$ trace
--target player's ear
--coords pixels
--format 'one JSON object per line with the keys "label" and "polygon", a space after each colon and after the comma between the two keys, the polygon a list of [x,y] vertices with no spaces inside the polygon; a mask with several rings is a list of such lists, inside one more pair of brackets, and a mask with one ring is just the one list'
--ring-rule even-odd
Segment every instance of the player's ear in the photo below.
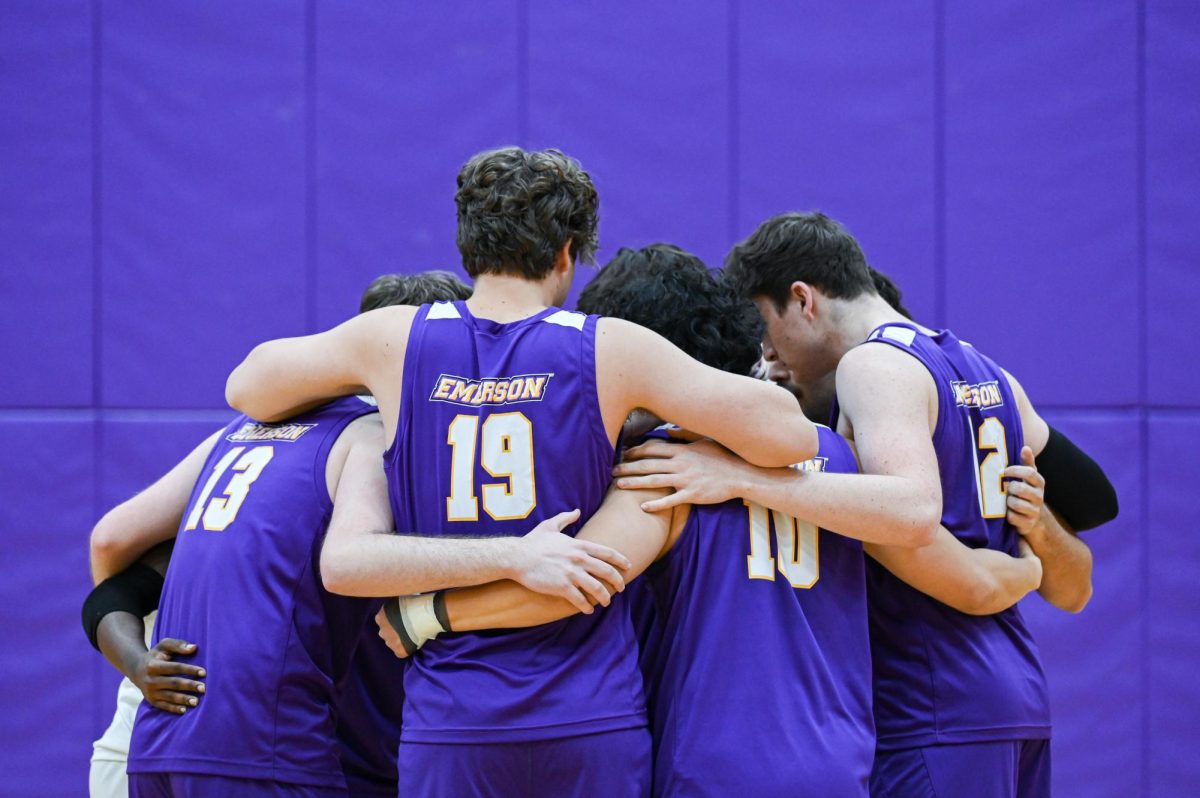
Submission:
{"label": "player's ear", "polygon": [[558,273],[563,274],[569,272],[573,265],[573,260],[571,254],[572,238],[568,238],[555,256],[553,269]]}
{"label": "player's ear", "polygon": [[797,309],[806,319],[812,320],[814,313],[814,290],[810,285],[802,281],[796,281],[791,284],[789,291],[789,304],[795,303]]}

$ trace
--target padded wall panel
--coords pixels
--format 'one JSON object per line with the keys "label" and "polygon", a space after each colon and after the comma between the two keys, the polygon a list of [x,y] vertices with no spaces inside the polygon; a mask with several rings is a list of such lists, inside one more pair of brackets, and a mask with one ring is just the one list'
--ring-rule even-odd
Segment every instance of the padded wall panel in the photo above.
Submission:
{"label": "padded wall panel", "polygon": [[789,210],[822,210],[847,225],[862,245],[871,264],[896,279],[913,314],[934,324],[935,246],[934,16],[932,4],[818,4],[742,3],[738,4],[737,167],[737,239],[743,238],[768,217]]}
{"label": "padded wall panel", "polygon": [[[529,146],[558,147],[579,160],[592,177],[600,197],[600,250],[596,265],[603,266],[621,246],[635,248],[658,242],[674,243],[700,256],[711,266],[719,266],[729,246],[728,36],[726,29],[727,12],[723,3],[700,4],[678,1],[639,5],[635,11],[624,4],[567,5],[533,1],[529,13]],[[574,297],[593,273],[585,268],[578,273]]]}
{"label": "padded wall panel", "polygon": [[1197,679],[1197,667],[1200,663],[1200,624],[1197,620],[1196,568],[1200,561],[1200,540],[1196,533],[1195,481],[1200,471],[1200,413],[1193,411],[1186,414],[1152,414],[1149,426],[1149,521],[1144,530],[1150,563],[1148,622],[1149,728],[1148,762],[1152,795],[1184,795],[1193,792],[1200,783],[1200,758],[1196,756],[1197,720],[1200,716],[1200,683]]}
{"label": "padded wall panel", "polygon": [[318,325],[325,329],[356,313],[359,297],[370,280],[382,273],[448,269],[464,277],[455,241],[455,178],[462,164],[477,151],[518,143],[517,3],[494,4],[475,1],[439,7],[435,14],[416,6],[377,4],[355,6],[353,14],[337,4],[317,4],[316,70],[316,236]]}
{"label": "padded wall panel", "polygon": [[1117,490],[1122,512],[1114,523],[1083,534],[1092,551],[1094,596],[1087,607],[1077,616],[1056,609],[1034,594],[1021,604],[1040,648],[1050,688],[1053,729],[1052,745],[1054,794],[1068,796],[1126,796],[1140,794],[1142,749],[1144,668],[1141,646],[1144,608],[1141,602],[1145,551],[1145,532],[1141,517],[1140,426],[1135,412],[1101,412],[1059,411],[1045,413],[1046,419],[1092,456],[1103,467]]}
{"label": "padded wall panel", "polygon": [[1200,407],[1200,373],[1192,365],[1200,331],[1200,269],[1196,263],[1200,248],[1200,228],[1196,223],[1197,199],[1200,195],[1200,51],[1200,4],[1186,0],[1146,3],[1146,178],[1148,348],[1146,353],[1149,401],[1161,405]]}
{"label": "padded wall panel", "polygon": [[1136,2],[1098,4],[1082,1],[1050,4],[1027,1],[987,5],[945,3],[947,313],[951,328],[1003,362],[1036,361],[1040,367],[1017,373],[1036,402],[1122,405],[1137,399],[1137,155]]}
{"label": "padded wall panel", "polygon": [[0,137],[5,155],[0,159],[0,290],[4,311],[0,316],[0,334],[5,342],[0,357],[0,405],[9,407],[86,406],[93,396],[92,185],[92,46],[88,2],[47,4],[31,0],[6,3],[0,13]]}
{"label": "padded wall panel", "polygon": [[0,586],[0,601],[7,609],[0,617],[0,706],[4,706],[6,731],[0,753],[5,795],[78,795],[85,794],[92,725],[93,681],[89,676],[96,656],[80,628],[80,608],[88,590],[87,540],[94,520],[94,423],[83,414],[33,413],[0,417],[0,439],[5,441],[6,456],[0,459],[0,529],[4,530],[4,568]]}
{"label": "padded wall panel", "polygon": [[102,98],[103,400],[110,407],[215,407],[223,405],[223,379],[256,342],[304,330],[306,291],[304,260],[304,67],[304,7],[283,1],[244,3],[226,0],[199,5],[177,1],[139,6],[104,4]]}

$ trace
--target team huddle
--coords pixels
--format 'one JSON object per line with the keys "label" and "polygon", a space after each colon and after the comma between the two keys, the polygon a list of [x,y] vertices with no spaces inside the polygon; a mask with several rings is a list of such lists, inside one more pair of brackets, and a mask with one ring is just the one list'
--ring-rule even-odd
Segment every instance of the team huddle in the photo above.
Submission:
{"label": "team huddle", "polygon": [[1018,380],[968,343],[917,323],[844,226],[817,212],[773,216],[731,250],[720,273],[671,244],[621,250],[585,288],[574,311],[563,309],[579,262],[592,263],[597,246],[598,193],[580,164],[559,152],[505,148],[475,155],[457,179],[458,246],[471,288],[445,272],[379,278],[364,293],[360,314],[325,333],[262,343],[227,377],[226,398],[238,414],[153,485],[105,515],[91,535],[94,588],[82,611],[88,637],[125,676],[113,724],[94,748],[93,796],[422,796],[1049,796],[1049,698],[1037,647],[1016,603],[1032,591],[1062,610],[1078,613],[1091,597],[1091,552],[1076,533],[1115,518],[1117,497],[1100,467],[1038,415]]}

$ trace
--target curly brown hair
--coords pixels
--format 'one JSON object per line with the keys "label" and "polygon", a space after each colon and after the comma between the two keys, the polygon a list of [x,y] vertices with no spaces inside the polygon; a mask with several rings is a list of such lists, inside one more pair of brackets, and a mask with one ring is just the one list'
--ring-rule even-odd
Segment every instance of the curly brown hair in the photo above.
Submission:
{"label": "curly brown hair", "polygon": [[554,149],[529,152],[515,146],[475,154],[459,171],[455,198],[458,222],[457,241],[465,271],[472,277],[487,273],[512,274],[535,280],[543,279],[553,268],[555,256],[570,239],[570,255],[577,260],[592,264],[597,247],[598,195],[588,173],[573,159]]}

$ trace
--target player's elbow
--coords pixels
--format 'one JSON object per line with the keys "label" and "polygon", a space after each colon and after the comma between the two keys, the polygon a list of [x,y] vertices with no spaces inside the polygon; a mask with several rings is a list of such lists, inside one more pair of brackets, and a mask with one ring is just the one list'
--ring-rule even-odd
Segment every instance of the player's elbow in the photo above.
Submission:
{"label": "player's elbow", "polygon": [[327,539],[322,549],[319,561],[319,567],[322,584],[326,591],[340,595],[356,596],[361,594],[355,592],[354,572],[350,565],[348,554],[337,541],[331,541]]}
{"label": "player's elbow", "polygon": [[913,548],[920,548],[930,545],[935,541],[941,522],[941,506],[931,501],[914,501],[909,508],[908,517],[904,519],[897,531],[897,539],[896,544]]}
{"label": "player's elbow", "polygon": [[1090,579],[1080,588],[1058,605],[1060,609],[1072,614],[1077,614],[1083,611],[1089,602],[1093,594],[1093,588]]}
{"label": "player's elbow", "polygon": [[752,456],[743,458],[754,465],[766,468],[786,467],[809,460],[817,456],[819,448],[819,440],[816,427],[799,410],[795,402],[789,398],[789,405],[778,423],[772,423],[772,433],[759,439],[763,447]]}
{"label": "player's elbow", "polygon": [[93,576],[100,582],[115,570],[110,564],[117,562],[123,555],[126,547],[125,536],[121,528],[114,522],[111,511],[99,520],[93,529],[89,541],[89,555],[93,568]]}
{"label": "player's elbow", "polygon": [[262,366],[264,348],[269,346],[269,342],[256,346],[246,357],[228,376],[225,391],[225,398],[230,407],[252,418],[267,422],[280,421],[283,417],[276,417],[269,408],[258,401],[262,392],[254,390],[256,386],[269,383]]}

